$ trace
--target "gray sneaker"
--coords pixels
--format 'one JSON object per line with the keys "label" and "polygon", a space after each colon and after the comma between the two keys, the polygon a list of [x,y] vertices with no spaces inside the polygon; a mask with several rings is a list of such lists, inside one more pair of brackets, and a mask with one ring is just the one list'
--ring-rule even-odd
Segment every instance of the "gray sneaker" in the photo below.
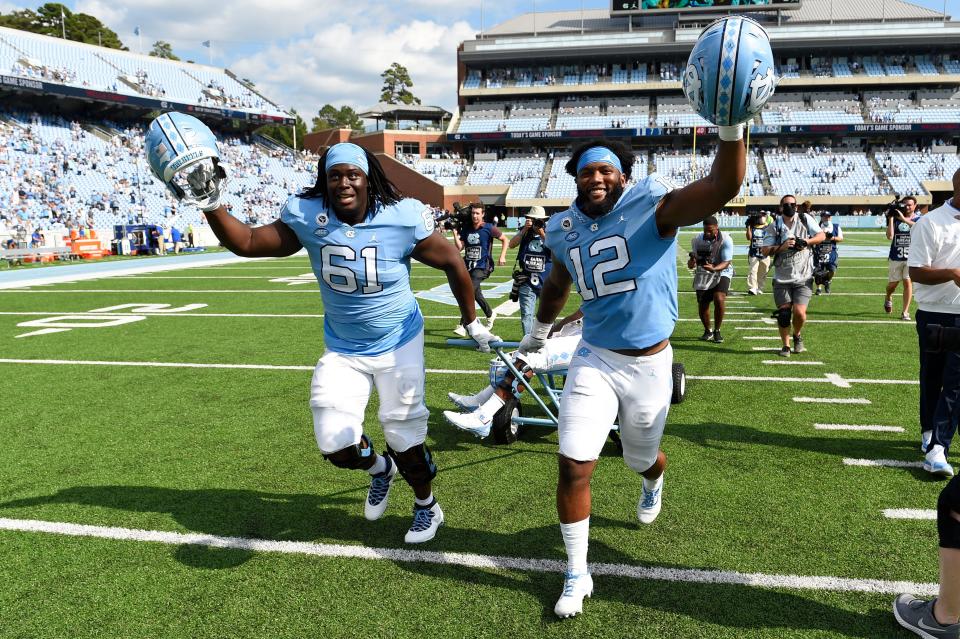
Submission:
{"label": "gray sneaker", "polygon": [[933,605],[936,600],[923,600],[908,594],[902,594],[894,601],[893,608],[894,615],[899,624],[917,635],[926,639],[960,639],[960,623],[944,626],[937,622],[933,613]]}
{"label": "gray sneaker", "polygon": [[793,353],[797,354],[805,352],[805,348],[802,337],[798,335],[793,335]]}

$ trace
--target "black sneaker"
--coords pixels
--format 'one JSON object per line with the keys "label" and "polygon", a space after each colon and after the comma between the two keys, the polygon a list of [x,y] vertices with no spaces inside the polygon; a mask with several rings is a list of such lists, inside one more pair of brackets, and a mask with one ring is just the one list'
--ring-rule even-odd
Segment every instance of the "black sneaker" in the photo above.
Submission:
{"label": "black sneaker", "polygon": [[933,607],[935,600],[922,600],[907,594],[902,594],[894,601],[893,610],[896,620],[901,626],[922,637],[934,639],[960,639],[960,624],[942,625],[937,621],[933,613]]}
{"label": "black sneaker", "polygon": [[715,330],[713,333],[713,342],[719,344],[724,342],[724,340],[719,330]]}
{"label": "black sneaker", "polygon": [[803,342],[803,338],[798,335],[793,335],[793,353],[799,354],[805,352],[805,348]]}
{"label": "black sneaker", "polygon": [[701,341],[711,341],[713,338],[713,332],[709,330],[705,330],[703,334],[700,338]]}
{"label": "black sneaker", "polygon": [[779,350],[779,355],[782,357],[790,357],[791,352],[789,347],[788,346],[784,346]]}

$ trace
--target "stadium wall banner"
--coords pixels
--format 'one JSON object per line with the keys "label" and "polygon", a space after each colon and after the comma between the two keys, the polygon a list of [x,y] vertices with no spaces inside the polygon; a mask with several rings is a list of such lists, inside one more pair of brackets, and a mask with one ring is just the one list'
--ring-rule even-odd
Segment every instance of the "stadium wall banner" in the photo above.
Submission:
{"label": "stadium wall banner", "polygon": [[794,10],[800,7],[800,0],[612,0],[611,11],[611,16],[626,15],[634,15],[654,13],[700,12],[737,10],[744,11],[777,10],[783,9]]}
{"label": "stadium wall banner", "polygon": [[[705,126],[703,127],[654,127],[630,129],[623,128],[609,129],[575,130],[500,131],[473,133],[455,133],[447,135],[449,141],[506,141],[524,139],[538,140],[587,138],[596,137],[683,137],[692,136],[695,129],[698,135],[717,135],[717,126]],[[960,131],[960,122],[948,123],[880,123],[821,125],[765,125],[751,126],[750,131],[752,136],[775,136],[785,134],[847,134],[870,133],[923,133],[956,132]]]}
{"label": "stadium wall banner", "polygon": [[81,87],[77,87],[45,82],[17,76],[0,75],[0,87],[17,90],[23,90],[118,104],[122,104],[165,111],[174,110],[226,119],[236,119],[255,122],[271,122],[291,125],[295,122],[292,118],[240,111],[182,103],[140,96],[133,96],[105,91],[99,91]]}

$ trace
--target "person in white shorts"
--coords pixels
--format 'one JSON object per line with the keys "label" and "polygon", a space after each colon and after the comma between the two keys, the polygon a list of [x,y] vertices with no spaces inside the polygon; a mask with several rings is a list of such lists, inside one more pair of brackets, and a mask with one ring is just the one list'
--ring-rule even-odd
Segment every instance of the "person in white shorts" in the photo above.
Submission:
{"label": "person in white shorts", "polygon": [[672,394],[672,352],[669,339],[678,317],[676,247],[677,228],[698,223],[725,205],[738,190],[745,172],[745,153],[741,125],[721,128],[718,152],[709,176],[679,189],[667,179],[656,174],[640,177],[637,184],[627,188],[635,159],[632,151],[618,142],[603,140],[581,144],[565,167],[576,182],[578,196],[567,211],[554,214],[547,223],[546,243],[554,257],[554,267],[544,284],[533,330],[521,341],[520,354],[536,353],[544,348],[554,320],[565,305],[572,284],[581,295],[584,320],[583,336],[569,367],[558,414],[559,460],[557,507],[568,560],[563,591],[553,610],[561,618],[581,613],[583,600],[594,591],[587,563],[592,474],[614,421],[618,419],[624,462],[642,478],[637,514],[641,524],[651,524],[660,512],[666,456],[659,448]]}

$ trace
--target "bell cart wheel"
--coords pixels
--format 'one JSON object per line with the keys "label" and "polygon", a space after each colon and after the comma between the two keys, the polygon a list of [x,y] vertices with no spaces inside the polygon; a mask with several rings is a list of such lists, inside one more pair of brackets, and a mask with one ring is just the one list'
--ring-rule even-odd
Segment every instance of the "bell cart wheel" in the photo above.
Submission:
{"label": "bell cart wheel", "polygon": [[493,417],[491,431],[495,443],[500,444],[511,444],[517,440],[519,432],[519,425],[514,422],[514,418],[521,416],[521,407],[519,399],[511,396]]}
{"label": "bell cart wheel", "polygon": [[683,402],[686,392],[686,378],[684,365],[681,363],[672,363],[672,369],[673,391],[671,399],[671,404],[679,404]]}

